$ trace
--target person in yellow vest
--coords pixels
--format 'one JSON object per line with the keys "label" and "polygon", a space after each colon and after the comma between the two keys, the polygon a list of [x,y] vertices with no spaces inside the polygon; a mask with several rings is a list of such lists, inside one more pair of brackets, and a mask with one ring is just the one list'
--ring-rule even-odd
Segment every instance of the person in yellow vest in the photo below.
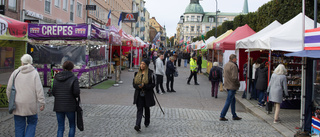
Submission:
{"label": "person in yellow vest", "polygon": [[193,54],[191,59],[190,60],[190,75],[188,79],[187,84],[190,85],[190,82],[193,76],[194,76],[194,81],[195,85],[199,85],[197,82],[197,68],[198,70],[197,61],[197,56],[196,58],[195,54]]}

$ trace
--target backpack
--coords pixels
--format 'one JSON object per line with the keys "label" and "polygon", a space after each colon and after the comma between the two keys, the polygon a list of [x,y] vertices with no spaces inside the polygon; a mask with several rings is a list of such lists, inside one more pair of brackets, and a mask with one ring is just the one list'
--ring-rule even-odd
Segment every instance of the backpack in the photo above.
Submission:
{"label": "backpack", "polygon": [[213,80],[219,80],[220,76],[219,75],[219,70],[218,69],[214,69],[212,72],[212,76]]}

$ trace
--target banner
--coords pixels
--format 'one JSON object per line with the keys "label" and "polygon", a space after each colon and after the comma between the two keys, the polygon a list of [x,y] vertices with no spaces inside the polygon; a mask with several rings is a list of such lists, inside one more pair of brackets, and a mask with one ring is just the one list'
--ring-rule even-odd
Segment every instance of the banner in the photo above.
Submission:
{"label": "banner", "polygon": [[28,30],[29,38],[36,39],[58,39],[62,38],[65,39],[87,39],[88,31],[88,25],[86,24],[74,24],[76,25],[70,24],[29,24]]}
{"label": "banner", "polygon": [[122,22],[137,22],[138,17],[138,13],[130,13],[122,12]]}
{"label": "banner", "polygon": [[97,39],[106,40],[108,39],[107,35],[108,37],[108,31],[104,29],[96,27],[97,26],[91,25],[91,31],[90,36],[91,34],[91,39]]}
{"label": "banner", "polygon": [[28,39],[27,29],[28,27],[28,23],[18,21],[2,15],[0,15],[0,40],[14,40],[27,41]]}

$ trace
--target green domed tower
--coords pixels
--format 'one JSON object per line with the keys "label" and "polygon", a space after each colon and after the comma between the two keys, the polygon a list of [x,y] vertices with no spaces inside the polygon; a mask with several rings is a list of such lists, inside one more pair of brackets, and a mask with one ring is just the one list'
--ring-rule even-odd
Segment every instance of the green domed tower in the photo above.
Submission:
{"label": "green domed tower", "polygon": [[185,14],[204,14],[204,12],[202,7],[199,3],[199,0],[190,0],[190,4],[186,7],[184,15]]}

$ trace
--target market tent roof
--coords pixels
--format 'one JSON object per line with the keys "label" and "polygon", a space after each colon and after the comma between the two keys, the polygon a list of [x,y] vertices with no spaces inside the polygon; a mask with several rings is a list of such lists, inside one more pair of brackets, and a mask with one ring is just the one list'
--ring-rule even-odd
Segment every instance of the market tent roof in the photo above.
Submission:
{"label": "market tent roof", "polygon": [[[262,37],[254,41],[257,45],[258,46],[254,48],[256,49],[276,50],[294,52],[303,50],[303,30],[302,25],[303,15],[304,14],[300,13],[292,19],[287,22],[281,26],[269,32]],[[313,20],[306,16],[305,17],[305,29],[311,29],[315,26]],[[249,47],[249,50],[254,49],[250,47]]]}
{"label": "market tent roof", "polygon": [[320,50],[320,27],[318,28],[307,30],[305,32],[305,45],[304,49],[307,50]]}
{"label": "market tent roof", "polygon": [[0,40],[9,40],[24,41],[28,41],[28,23],[24,22],[21,22],[17,20],[13,19],[3,15],[0,15],[0,23],[2,24],[1,27]]}
{"label": "market tent roof", "polygon": [[270,24],[266,27],[258,32],[246,38],[236,41],[236,49],[240,49],[241,48],[245,49],[249,48],[253,48],[257,45],[254,42],[255,40],[260,38],[261,37],[262,37],[267,33],[280,26],[282,25],[276,20]]}
{"label": "market tent roof", "polygon": [[285,54],[285,56],[289,56],[302,57],[318,58],[320,58],[320,50],[305,50],[301,51],[290,53]]}
{"label": "market tent roof", "polygon": [[235,47],[236,41],[247,37],[252,35],[255,34],[255,31],[253,30],[246,24],[246,25],[239,27],[231,34],[227,37],[222,40],[215,43],[214,44],[215,49],[226,50],[235,50]]}
{"label": "market tent roof", "polygon": [[229,30],[227,31],[223,34],[221,35],[213,41],[209,43],[207,43],[208,50],[209,49],[213,49],[213,45],[214,43],[219,41],[230,35],[233,31],[234,30]]}

